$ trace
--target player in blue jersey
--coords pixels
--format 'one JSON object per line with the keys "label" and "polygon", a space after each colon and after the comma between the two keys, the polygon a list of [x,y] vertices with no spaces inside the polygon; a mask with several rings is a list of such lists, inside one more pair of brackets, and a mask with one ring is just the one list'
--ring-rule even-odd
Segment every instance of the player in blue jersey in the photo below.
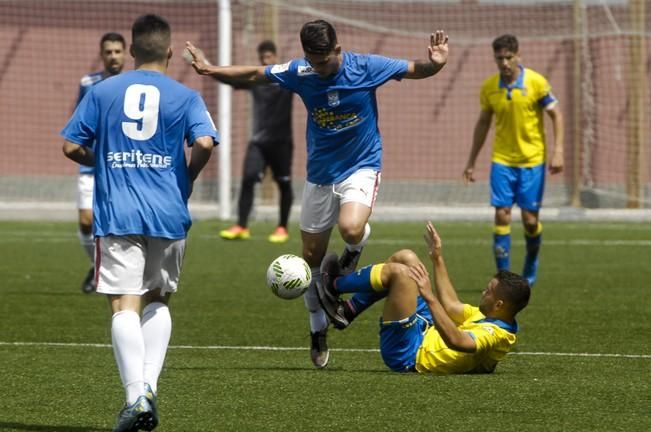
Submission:
{"label": "player in blue jersey", "polygon": [[437,73],[446,64],[448,55],[448,38],[445,32],[437,31],[431,35],[427,60],[412,61],[388,58],[384,56],[343,51],[337,40],[335,29],[327,21],[317,20],[305,24],[301,29],[300,38],[305,56],[285,63],[263,67],[255,66],[233,66],[221,67],[209,65],[196,56],[196,48],[190,42],[186,44],[195,59],[192,65],[199,74],[213,76],[219,79],[238,79],[256,83],[275,82],[299,95],[304,103],[308,113],[306,137],[307,145],[307,179],[302,199],[300,225],[303,245],[303,256],[312,268],[312,283],[303,299],[310,314],[311,346],[311,359],[317,368],[324,368],[330,359],[326,339],[328,319],[319,303],[315,285],[320,278],[320,264],[326,252],[332,229],[336,224],[346,246],[340,262],[347,273],[355,268],[362,250],[370,234],[369,220],[378,190],[381,169],[382,143],[378,127],[378,110],[376,98],[376,89],[390,80],[427,78]]}
{"label": "player in blue jersey", "polygon": [[[320,301],[335,326],[341,329],[346,328],[352,320],[375,302],[385,298],[380,327],[380,352],[385,363],[392,371],[429,373],[441,375],[469,373],[491,373],[516,343],[518,327],[515,317],[528,303],[531,289],[523,277],[505,270],[499,271],[488,283],[482,293],[478,306],[471,306],[460,301],[449,277],[442,253],[442,242],[432,224],[428,222],[425,237],[434,273],[435,290],[433,290],[427,269],[414,252],[406,249],[397,251],[384,263],[368,266],[343,277],[335,253],[328,254],[322,264],[323,284],[317,286]],[[354,293],[353,297],[345,302],[340,298],[343,293]]]}
{"label": "player in blue jersey", "polygon": [[[87,293],[95,292],[94,270],[94,244],[92,232],[92,223],[93,215],[92,210],[93,200],[94,168],[80,165],[77,187],[78,229],[78,237],[83,248],[91,262],[91,267],[81,285],[82,292]],[[121,34],[110,32],[103,35],[100,41],[100,56],[104,66],[103,70],[85,75],[80,79],[79,93],[76,105],[78,105],[90,88],[95,84],[104,79],[121,73],[125,60],[126,43],[124,38]]]}
{"label": "player in blue jersey", "polygon": [[[133,23],[130,52],[135,59],[136,70],[105,80],[92,87],[62,131],[64,154],[75,162],[96,167],[93,230],[95,236],[97,292],[107,295],[113,312],[111,328],[113,350],[126,395],[126,404],[119,414],[115,431],[152,430],[158,423],[156,404],[157,383],[168,346],[172,325],[168,304],[171,294],[176,292],[182,265],[186,236],[191,224],[187,203],[193,183],[209,159],[218,135],[204,102],[199,94],[165,75],[172,54],[170,26],[165,19],[155,15],[143,15]],[[185,141],[191,148],[188,160],[184,150]]]}

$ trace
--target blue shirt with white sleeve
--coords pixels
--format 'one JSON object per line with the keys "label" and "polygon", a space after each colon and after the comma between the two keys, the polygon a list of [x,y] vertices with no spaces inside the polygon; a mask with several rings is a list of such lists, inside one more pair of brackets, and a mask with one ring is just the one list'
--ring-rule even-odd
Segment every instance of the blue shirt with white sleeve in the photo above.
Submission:
{"label": "blue shirt with white sleeve", "polygon": [[268,79],[298,94],[302,99],[308,112],[306,132],[307,150],[307,181],[322,185],[339,183],[361,168],[381,169],[382,143],[378,127],[378,112],[376,96],[376,89],[390,79],[401,80],[408,68],[408,61],[389,58],[378,55],[343,52],[342,63],[337,73],[330,77],[322,78],[316,73],[306,59],[294,59],[287,63],[267,66],[264,71]]}

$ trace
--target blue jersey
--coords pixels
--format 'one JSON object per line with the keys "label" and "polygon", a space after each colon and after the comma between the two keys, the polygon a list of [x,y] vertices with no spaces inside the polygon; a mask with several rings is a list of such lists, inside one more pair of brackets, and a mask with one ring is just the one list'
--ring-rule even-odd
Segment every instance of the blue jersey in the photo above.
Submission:
{"label": "blue jersey", "polygon": [[202,99],[199,94],[161,73],[153,71],[137,70],[115,76],[93,86],[79,105],[61,133],[66,140],[84,146],[94,146],[96,171],[93,210],[94,215],[93,228],[94,236],[121,235],[142,235],[172,239],[184,239],[192,221],[187,206],[190,182],[184,148],[184,140],[191,145],[199,137],[209,136],[218,142],[218,134]]}
{"label": "blue jersey", "polygon": [[375,89],[391,79],[400,80],[407,71],[409,62],[376,55],[344,52],[342,63],[336,75],[324,79],[318,76],[305,59],[295,59],[285,64],[267,66],[265,70],[267,78],[296,93],[302,98],[308,112],[306,136],[307,146],[307,181],[317,184],[333,184],[342,181],[361,168],[381,169],[382,145],[381,138],[378,128],[378,113]]}
{"label": "blue jersey", "polygon": [[[89,90],[93,85],[103,80],[104,78],[103,72],[98,72],[90,73],[83,76],[80,81],[78,98],[76,104],[78,105]],[[82,174],[88,174],[93,175],[95,170],[94,167],[85,166],[80,164],[79,173]]]}

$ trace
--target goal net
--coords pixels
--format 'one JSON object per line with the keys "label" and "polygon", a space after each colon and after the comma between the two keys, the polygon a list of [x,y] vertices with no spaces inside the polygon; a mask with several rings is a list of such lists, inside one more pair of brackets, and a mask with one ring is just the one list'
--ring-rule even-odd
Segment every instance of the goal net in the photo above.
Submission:
{"label": "goal net", "polygon": [[[565,171],[547,178],[545,205],[607,208],[650,207],[649,152],[648,92],[651,9],[644,0],[541,0],[467,0],[393,1],[339,0],[317,1],[246,0],[226,2],[193,0],[127,1],[92,0],[76,1],[0,0],[0,202],[75,203],[77,166],[62,156],[60,131],[75,107],[80,76],[103,68],[98,54],[100,37],[107,31],[121,32],[130,44],[130,24],[143,13],[157,13],[167,18],[172,26],[174,55],[169,68],[169,76],[201,92],[216,120],[219,106],[218,84],[214,80],[196,75],[180,56],[185,40],[192,40],[214,64],[220,54],[219,25],[220,4],[230,4],[232,35],[232,64],[257,64],[256,44],[269,37],[276,42],[281,60],[302,57],[298,31],[307,20],[325,19],[335,26],[342,49],[406,59],[426,59],[430,32],[443,28],[450,36],[450,62],[437,76],[423,80],[392,81],[378,90],[379,125],[384,145],[382,181],[376,214],[389,207],[404,215],[422,206],[488,207],[491,132],[476,164],[476,183],[464,187],[461,176],[471,147],[473,130],[479,111],[479,88],[484,79],[498,71],[492,57],[491,41],[500,34],[511,33],[518,37],[523,64],[543,74],[550,81],[565,118]],[[217,204],[220,187],[225,184],[235,209],[244,155],[250,134],[251,100],[247,91],[233,91],[230,111],[232,122],[230,154],[217,154],[199,179],[191,202]],[[305,132],[306,112],[299,98],[295,98],[293,125],[295,146],[293,169],[294,188],[299,197],[305,175]],[[218,161],[225,157],[232,175],[226,180],[219,178]],[[256,194],[258,203],[276,204],[272,195]],[[552,143],[551,121],[546,121],[547,142]],[[134,67],[130,58],[124,70]]]}

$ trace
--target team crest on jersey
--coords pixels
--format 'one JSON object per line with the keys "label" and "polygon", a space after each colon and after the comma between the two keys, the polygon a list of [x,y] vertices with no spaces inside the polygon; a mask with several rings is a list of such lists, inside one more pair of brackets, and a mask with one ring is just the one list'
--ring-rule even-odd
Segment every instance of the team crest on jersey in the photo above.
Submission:
{"label": "team crest on jersey", "polygon": [[340,102],[338,91],[331,91],[327,93],[328,103],[329,107],[334,107],[339,106]]}
{"label": "team crest on jersey", "polygon": [[305,65],[299,65],[297,69],[297,72],[298,76],[314,75],[315,73],[312,67],[313,66]]}
{"label": "team crest on jersey", "polygon": [[276,64],[271,67],[271,72],[272,74],[276,74],[286,72],[289,68],[290,62],[286,62],[288,63],[280,64]]}

